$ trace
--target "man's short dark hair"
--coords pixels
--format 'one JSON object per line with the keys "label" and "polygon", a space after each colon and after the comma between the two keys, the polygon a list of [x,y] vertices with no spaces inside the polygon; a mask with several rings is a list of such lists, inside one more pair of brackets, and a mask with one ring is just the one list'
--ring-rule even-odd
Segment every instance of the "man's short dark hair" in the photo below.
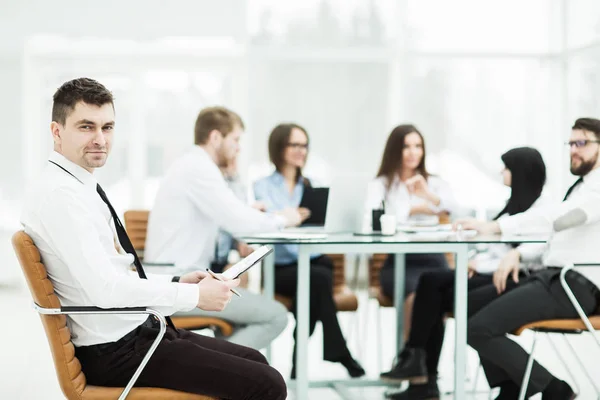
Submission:
{"label": "man's short dark hair", "polygon": [[600,120],[592,118],[578,118],[575,122],[572,128],[574,130],[584,130],[589,131],[595,134],[596,138],[600,140]]}
{"label": "man's short dark hair", "polygon": [[68,116],[74,109],[77,103],[81,101],[91,105],[102,106],[106,104],[111,104],[114,109],[113,95],[107,88],[95,80],[88,78],[78,78],[64,83],[55,93],[53,97],[52,120],[64,125]]}
{"label": "man's short dark hair", "polygon": [[215,129],[225,136],[232,132],[237,125],[244,130],[244,125],[240,116],[236,113],[222,106],[215,106],[202,109],[199,114],[196,121],[194,131],[196,145],[206,144],[210,134]]}

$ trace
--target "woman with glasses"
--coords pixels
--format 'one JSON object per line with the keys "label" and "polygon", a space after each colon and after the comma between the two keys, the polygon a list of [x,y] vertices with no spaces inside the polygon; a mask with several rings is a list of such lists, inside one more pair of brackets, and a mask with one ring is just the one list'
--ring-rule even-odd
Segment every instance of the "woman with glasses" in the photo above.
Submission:
{"label": "woman with glasses", "polygon": [[[390,396],[394,399],[408,399],[415,400],[437,398],[439,394],[437,383],[437,371],[444,335],[444,314],[453,310],[455,273],[452,269],[423,273],[419,280],[414,304],[410,334],[405,348],[398,356],[396,362],[391,371],[381,374],[383,380],[399,383],[408,380],[411,384],[406,391]],[[546,244],[521,244],[521,245],[493,244],[474,256],[469,262],[469,279],[468,284],[469,296],[477,296],[476,289],[494,284],[499,295],[517,284],[525,274],[524,270],[519,274],[508,274],[514,264],[530,270],[542,269],[541,256]],[[541,155],[536,149],[525,147],[510,150],[501,156],[504,166],[502,173],[504,185],[511,187],[511,194],[505,206],[493,220],[499,220],[545,204],[541,197],[546,178],[546,167]],[[500,399],[516,399],[519,388],[514,384],[502,388]]]}
{"label": "woman with glasses", "polygon": [[[277,125],[271,132],[268,143],[269,157],[275,168],[272,174],[257,181],[254,186],[254,192],[257,200],[264,203],[268,212],[275,212],[292,207],[298,207],[305,190],[311,186],[310,180],[302,175],[302,171],[308,156],[309,137],[305,129],[295,123]],[[365,371],[349,352],[338,321],[336,307],[333,297],[333,261],[324,255],[314,254],[311,258],[310,285],[311,289],[310,298],[309,335],[313,334],[317,321],[321,321],[323,329],[323,358],[328,361],[341,363],[347,370],[351,377],[359,377],[364,375]],[[275,292],[293,299],[292,313],[296,316],[298,253],[298,245],[276,245]],[[295,379],[295,362],[296,346],[294,346],[293,358],[292,379]]]}
{"label": "woman with glasses", "polygon": [[[369,186],[367,201],[367,210],[376,209],[385,204],[385,213],[395,215],[399,223],[433,225],[439,223],[440,215],[445,217],[455,209],[455,202],[453,194],[447,183],[440,178],[429,173],[425,167],[426,155],[424,137],[414,125],[398,125],[389,135],[376,179]],[[419,277],[423,272],[441,269],[448,270],[445,254],[405,254],[405,271],[404,336],[409,332],[414,295]],[[394,269],[395,255],[389,255],[380,272],[380,282],[383,293],[388,297],[394,298]]]}

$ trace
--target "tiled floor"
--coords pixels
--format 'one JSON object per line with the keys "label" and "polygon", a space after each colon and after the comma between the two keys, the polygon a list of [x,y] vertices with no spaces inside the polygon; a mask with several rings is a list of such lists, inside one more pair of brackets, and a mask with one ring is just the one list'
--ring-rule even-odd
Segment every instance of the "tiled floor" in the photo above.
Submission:
{"label": "tiled floor", "polygon": [[[3,261],[0,272],[0,303],[3,315],[0,333],[0,399],[36,399],[55,400],[63,398],[55,376],[48,345],[39,318],[31,308],[29,293],[23,282],[9,243],[9,237],[0,237],[0,253]],[[361,308],[358,313],[340,314],[342,325],[354,354],[362,362],[371,378],[378,376],[377,347],[380,342],[384,350],[383,365],[389,367],[394,355],[391,350],[394,340],[390,333],[384,333],[380,340],[376,334],[376,305],[366,299],[366,293],[361,292]],[[310,364],[309,377],[314,380],[321,379],[345,379],[345,371],[341,366],[321,361],[321,332],[319,326],[309,345],[309,356]],[[285,375],[289,375],[290,366],[292,325],[291,320],[287,329],[274,343],[272,364]],[[593,348],[591,338],[577,338],[572,339],[578,351],[586,360],[586,364],[595,378],[600,382],[600,352]],[[452,387],[453,366],[452,361],[452,340],[447,340],[442,357],[440,369],[440,386],[443,391],[450,391]],[[540,361],[552,371],[564,379],[568,378],[545,339],[539,342],[537,351]],[[583,377],[580,370],[569,355],[569,366],[581,384],[581,394],[577,399],[590,400],[596,399],[592,388]],[[383,399],[384,388],[352,389],[353,398],[358,400]],[[332,389],[312,389],[309,396],[311,400],[336,400],[341,399]],[[394,314],[389,308],[382,311],[382,332],[391,332],[394,325]],[[477,357],[469,350],[468,364],[471,387],[477,364]],[[488,399],[486,392],[468,396],[468,399]],[[488,390],[484,377],[480,373],[479,390]],[[530,347],[530,336],[525,336],[525,346]],[[453,399],[452,394],[446,394],[442,399]],[[452,329],[447,329],[448,339],[452,337]],[[288,399],[296,399],[291,392]],[[561,346],[564,351],[568,348]]]}

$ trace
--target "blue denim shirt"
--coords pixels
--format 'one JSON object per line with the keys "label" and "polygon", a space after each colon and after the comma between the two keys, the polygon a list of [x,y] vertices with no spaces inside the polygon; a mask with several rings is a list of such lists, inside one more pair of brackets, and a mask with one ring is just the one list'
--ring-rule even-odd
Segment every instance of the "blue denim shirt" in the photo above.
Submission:
{"label": "blue denim shirt", "polygon": [[[303,196],[304,188],[302,177],[300,177],[291,194],[285,182],[285,178],[277,171],[272,174],[255,182],[254,187],[254,193],[256,200],[265,203],[268,212],[273,212],[292,207],[298,207]],[[287,264],[297,262],[298,256],[298,246],[292,244],[288,245],[275,245],[275,260],[276,264]],[[311,255],[312,259],[319,255]]]}

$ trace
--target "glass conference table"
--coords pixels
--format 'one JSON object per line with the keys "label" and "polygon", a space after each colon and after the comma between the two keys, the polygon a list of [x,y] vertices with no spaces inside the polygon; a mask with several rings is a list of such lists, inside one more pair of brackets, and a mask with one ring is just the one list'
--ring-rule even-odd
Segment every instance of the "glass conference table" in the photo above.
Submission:
{"label": "glass conference table", "polygon": [[[341,254],[352,253],[392,253],[400,255],[408,253],[455,253],[456,257],[455,304],[454,308],[455,328],[455,360],[454,399],[465,399],[465,378],[467,303],[468,257],[469,245],[500,243],[546,243],[546,237],[483,235],[475,235],[470,232],[445,232],[398,233],[393,236],[366,236],[349,233],[331,233],[323,235],[300,233],[296,239],[291,233],[271,233],[242,238],[250,244],[270,245],[283,244],[299,244],[298,263],[297,300],[297,326],[296,381],[289,386],[295,387],[296,400],[307,400],[309,387],[333,387],[344,400],[354,398],[348,388],[385,385],[382,381],[362,379],[339,381],[324,381],[309,383],[308,378],[309,305],[310,283],[309,274],[310,268],[310,255],[317,253]],[[403,311],[405,258],[398,255],[395,259],[395,290],[394,301],[397,314],[396,337],[401,337],[403,330]],[[274,252],[263,260],[264,270],[264,291],[267,296],[274,296]]]}

